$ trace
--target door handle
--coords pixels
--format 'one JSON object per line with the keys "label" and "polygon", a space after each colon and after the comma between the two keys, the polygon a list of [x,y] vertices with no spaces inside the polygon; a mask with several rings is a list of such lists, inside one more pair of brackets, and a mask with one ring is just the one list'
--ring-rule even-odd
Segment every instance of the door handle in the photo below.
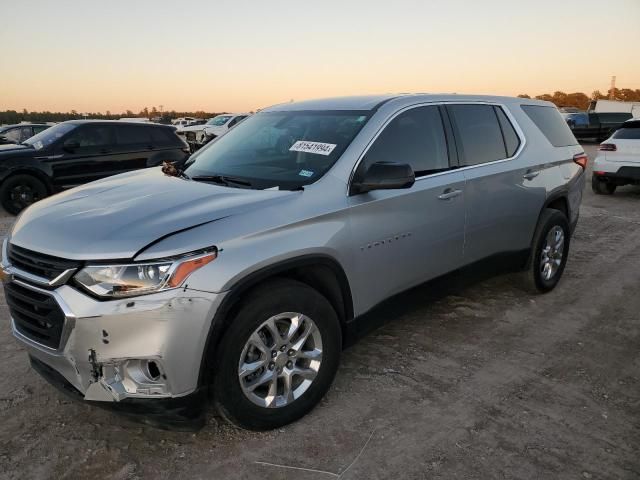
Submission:
{"label": "door handle", "polygon": [[530,180],[538,176],[541,173],[538,171],[529,171],[523,175],[523,178],[527,180]]}
{"label": "door handle", "polygon": [[455,197],[459,196],[462,192],[462,190],[454,190],[450,188],[447,188],[442,194],[438,195],[438,199],[444,200],[448,200]]}

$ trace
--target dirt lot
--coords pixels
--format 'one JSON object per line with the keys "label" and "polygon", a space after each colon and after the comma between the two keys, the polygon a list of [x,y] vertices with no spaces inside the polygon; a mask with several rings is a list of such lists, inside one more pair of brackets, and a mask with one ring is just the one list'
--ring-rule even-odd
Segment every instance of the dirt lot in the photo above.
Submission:
{"label": "dirt lot", "polygon": [[[284,429],[266,433],[242,432],[212,417],[206,428],[196,434],[167,432],[131,423],[115,415],[68,401],[30,370],[25,352],[10,336],[8,310],[1,298],[0,315],[0,478],[132,479],[136,478],[289,479],[477,478],[622,479],[640,478],[640,187],[624,187],[613,197],[595,197],[588,185],[564,280],[554,292],[544,296],[528,296],[512,286],[513,277],[465,274],[434,282],[403,296],[387,308],[389,322],[344,352],[343,362],[331,392],[310,416]],[[0,222],[2,236],[12,221],[7,217]]]}

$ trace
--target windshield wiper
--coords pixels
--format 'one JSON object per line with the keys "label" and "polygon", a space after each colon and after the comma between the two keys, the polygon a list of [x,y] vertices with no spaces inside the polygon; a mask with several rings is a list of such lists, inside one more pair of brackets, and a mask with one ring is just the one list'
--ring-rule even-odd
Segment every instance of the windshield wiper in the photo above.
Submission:
{"label": "windshield wiper", "polygon": [[252,187],[251,183],[245,180],[234,177],[219,175],[202,175],[191,177],[191,180],[198,181],[206,182],[210,182],[226,186],[228,186],[231,184],[235,184],[244,186],[248,187]]}

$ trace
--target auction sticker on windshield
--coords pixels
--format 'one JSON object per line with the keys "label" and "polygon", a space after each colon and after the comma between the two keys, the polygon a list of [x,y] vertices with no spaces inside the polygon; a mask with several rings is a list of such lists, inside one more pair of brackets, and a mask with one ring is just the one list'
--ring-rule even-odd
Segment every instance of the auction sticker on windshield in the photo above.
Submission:
{"label": "auction sticker on windshield", "polygon": [[334,149],[338,145],[334,144],[306,141],[301,140],[296,142],[290,147],[289,151],[294,151],[298,152],[311,153],[328,156]]}

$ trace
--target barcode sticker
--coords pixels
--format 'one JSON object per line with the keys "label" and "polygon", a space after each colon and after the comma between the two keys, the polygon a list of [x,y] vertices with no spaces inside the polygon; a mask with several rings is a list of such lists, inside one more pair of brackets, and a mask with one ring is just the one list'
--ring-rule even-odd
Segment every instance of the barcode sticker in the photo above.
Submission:
{"label": "barcode sticker", "polygon": [[299,152],[310,153],[328,156],[334,149],[338,145],[334,144],[306,141],[298,140],[290,147],[289,151],[294,151]]}

